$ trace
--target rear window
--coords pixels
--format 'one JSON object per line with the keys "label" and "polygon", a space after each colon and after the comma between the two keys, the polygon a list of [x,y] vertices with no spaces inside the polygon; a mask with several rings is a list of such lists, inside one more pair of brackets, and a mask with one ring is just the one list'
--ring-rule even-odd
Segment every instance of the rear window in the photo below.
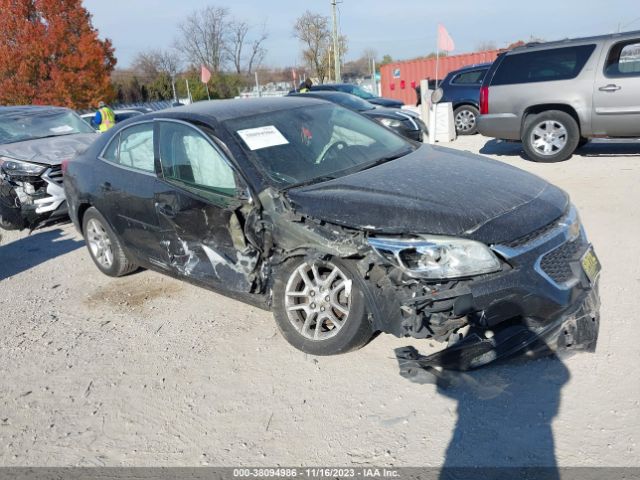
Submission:
{"label": "rear window", "polygon": [[481,70],[476,70],[462,73],[454,77],[451,82],[452,84],[461,85],[477,85],[481,84],[488,69],[483,69]]}
{"label": "rear window", "polygon": [[573,79],[579,74],[595,49],[595,44],[559,48],[507,55],[499,66],[492,79],[491,85],[505,85]]}

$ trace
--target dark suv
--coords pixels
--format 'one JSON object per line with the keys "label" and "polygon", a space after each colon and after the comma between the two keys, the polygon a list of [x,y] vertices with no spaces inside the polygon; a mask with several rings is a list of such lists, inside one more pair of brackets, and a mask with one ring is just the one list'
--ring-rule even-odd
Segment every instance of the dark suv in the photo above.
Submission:
{"label": "dark suv", "polygon": [[481,91],[481,114],[477,127],[482,134],[502,139],[522,141],[525,154],[534,161],[553,162],[568,159],[578,146],[594,137],[625,138],[640,137],[640,31],[528,45],[507,52],[497,59],[485,77]]}
{"label": "dark suv", "polygon": [[449,102],[453,104],[455,125],[456,129],[458,135],[471,135],[477,133],[477,117],[479,113],[479,103],[480,91],[483,80],[491,65],[489,63],[468,66],[451,72],[443,79],[440,85],[443,95],[441,102]]}

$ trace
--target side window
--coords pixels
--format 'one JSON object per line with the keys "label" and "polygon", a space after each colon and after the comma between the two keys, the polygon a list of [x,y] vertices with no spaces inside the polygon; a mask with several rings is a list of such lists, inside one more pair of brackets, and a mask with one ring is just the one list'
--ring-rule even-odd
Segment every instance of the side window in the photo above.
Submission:
{"label": "side window", "polygon": [[609,77],[617,77],[640,76],[640,38],[629,42],[618,43],[612,47],[609,53],[605,67],[605,75]]}
{"label": "side window", "polygon": [[218,192],[230,196],[235,194],[236,185],[233,171],[219,152],[196,130],[183,124],[171,122],[160,122],[160,155],[164,177],[169,180],[174,180],[185,184]]}
{"label": "side window", "polygon": [[154,172],[153,122],[137,125],[127,128],[120,132],[119,161],[121,165],[147,172]]}
{"label": "side window", "polygon": [[488,71],[484,69],[482,70],[476,70],[459,74],[451,81],[452,84],[461,85],[477,85],[481,84],[485,74]]}
{"label": "side window", "polygon": [[554,81],[572,79],[578,76],[595,49],[595,44],[549,49],[507,55],[497,69],[490,85],[505,85],[537,82]]}
{"label": "side window", "polygon": [[114,136],[104,152],[103,157],[104,159],[114,163],[118,163],[118,159],[120,138],[120,133]]}

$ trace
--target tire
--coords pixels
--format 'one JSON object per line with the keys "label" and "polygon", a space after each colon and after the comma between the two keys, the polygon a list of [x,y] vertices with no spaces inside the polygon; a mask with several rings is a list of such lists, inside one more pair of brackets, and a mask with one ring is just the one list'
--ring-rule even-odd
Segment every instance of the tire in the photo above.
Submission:
{"label": "tire", "polygon": [[[374,332],[368,318],[362,280],[358,272],[347,263],[338,259],[325,259],[306,257],[297,257],[286,262],[276,274],[273,290],[273,306],[274,316],[279,329],[287,341],[295,348],[308,354],[322,356],[342,354],[361,348],[372,338]],[[306,281],[301,273],[305,271]],[[330,320],[329,315],[332,315],[335,321]],[[316,282],[316,272],[320,280]],[[336,303],[342,310],[336,308]]]}
{"label": "tire", "polygon": [[550,110],[539,114],[528,116],[525,121],[522,139],[523,148],[528,158],[537,162],[553,163],[567,160],[575,151],[581,138],[578,124],[572,116],[562,111]]}
{"label": "tire", "polygon": [[477,119],[479,115],[479,110],[473,106],[469,105],[463,105],[455,109],[454,114],[454,122],[456,129],[457,135],[473,135],[477,133]]}
{"label": "tire", "polygon": [[138,268],[127,256],[123,249],[120,241],[100,212],[96,208],[92,207],[85,212],[83,219],[83,231],[86,244],[92,259],[100,271],[108,276],[115,277],[120,277],[129,274]]}

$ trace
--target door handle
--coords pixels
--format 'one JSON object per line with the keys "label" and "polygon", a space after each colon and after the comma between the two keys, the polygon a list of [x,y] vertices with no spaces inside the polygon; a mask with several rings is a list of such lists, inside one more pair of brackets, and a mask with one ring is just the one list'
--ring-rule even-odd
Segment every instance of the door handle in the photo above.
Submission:
{"label": "door handle", "polygon": [[163,215],[170,218],[174,218],[176,215],[176,211],[169,204],[156,202],[155,206],[157,211]]}
{"label": "door handle", "polygon": [[608,85],[600,87],[599,90],[605,92],[614,92],[620,90],[621,90],[622,87],[614,84],[608,84]]}
{"label": "door handle", "polygon": [[106,192],[111,191],[113,190],[112,186],[110,182],[105,182],[100,185],[101,190]]}

